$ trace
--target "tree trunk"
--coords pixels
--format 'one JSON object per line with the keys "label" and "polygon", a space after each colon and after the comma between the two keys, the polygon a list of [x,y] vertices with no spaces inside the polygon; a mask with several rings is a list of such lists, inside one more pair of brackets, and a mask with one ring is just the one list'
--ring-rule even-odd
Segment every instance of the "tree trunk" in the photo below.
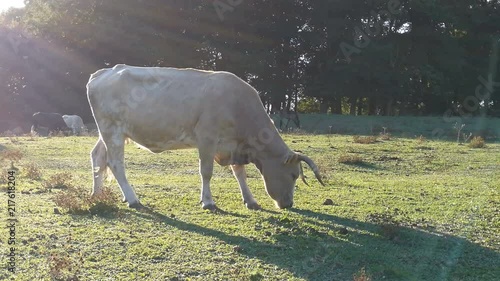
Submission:
{"label": "tree trunk", "polygon": [[373,97],[369,98],[368,99],[368,115],[376,115],[376,99]]}
{"label": "tree trunk", "polygon": [[296,90],[293,96],[294,107],[294,111],[297,112],[298,110],[298,93]]}
{"label": "tree trunk", "polygon": [[395,115],[393,113],[393,100],[392,98],[390,99],[389,100],[386,105],[386,116],[391,116]]}
{"label": "tree trunk", "polygon": [[360,116],[362,115],[363,105],[363,100],[360,96],[360,98],[358,98],[357,103],[357,115]]}
{"label": "tree trunk", "polygon": [[328,106],[329,104],[328,100],[327,100],[323,98],[320,102],[320,106],[319,113],[324,114],[326,114],[328,110]]}
{"label": "tree trunk", "polygon": [[353,97],[351,97],[349,98],[350,108],[350,115],[356,115],[356,103],[357,99]]}
{"label": "tree trunk", "polygon": [[284,108],[288,111],[290,111],[291,106],[292,102],[292,97],[291,95],[287,95],[287,97],[285,101]]}
{"label": "tree trunk", "polygon": [[[500,40],[500,37],[496,36],[495,36],[492,41],[492,49],[491,53],[487,81],[492,84],[495,79],[497,71],[498,55],[498,44]],[[483,117],[487,116],[491,109],[490,108],[491,96],[492,92],[488,95],[483,95],[488,97],[483,101],[484,103],[484,108],[481,113]],[[486,89],[482,91],[488,91],[488,89]]]}
{"label": "tree trunk", "polygon": [[334,114],[342,114],[341,99],[337,97],[333,101],[329,103],[329,105],[331,108],[331,113]]}
{"label": "tree trunk", "polygon": [[274,114],[278,113],[281,109],[281,102],[277,101],[272,101],[271,104],[271,112]]}

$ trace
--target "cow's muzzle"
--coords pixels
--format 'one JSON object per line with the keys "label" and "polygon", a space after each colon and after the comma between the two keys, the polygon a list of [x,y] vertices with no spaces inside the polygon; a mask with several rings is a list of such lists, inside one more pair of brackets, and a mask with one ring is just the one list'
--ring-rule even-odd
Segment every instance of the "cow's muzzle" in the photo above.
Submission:
{"label": "cow's muzzle", "polygon": [[277,203],[277,207],[281,209],[291,208],[293,205],[293,201],[285,203],[283,202],[275,202]]}

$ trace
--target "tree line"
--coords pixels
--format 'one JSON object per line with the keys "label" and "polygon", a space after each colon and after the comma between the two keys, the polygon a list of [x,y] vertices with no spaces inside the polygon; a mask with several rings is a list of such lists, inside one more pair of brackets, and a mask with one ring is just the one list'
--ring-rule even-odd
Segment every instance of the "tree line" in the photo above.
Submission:
{"label": "tree line", "polygon": [[500,101],[498,59],[500,32],[500,1],[478,0],[350,0],[213,0],[29,0],[23,9],[12,9],[0,15],[0,119],[25,124],[34,111],[50,111],[82,115],[85,121],[92,121],[85,94],[85,85],[90,74],[99,69],[121,63],[143,66],[189,67],[232,72],[247,81],[259,91],[262,101],[270,113],[284,109],[307,113],[312,112],[361,115],[475,115],[500,116]]}

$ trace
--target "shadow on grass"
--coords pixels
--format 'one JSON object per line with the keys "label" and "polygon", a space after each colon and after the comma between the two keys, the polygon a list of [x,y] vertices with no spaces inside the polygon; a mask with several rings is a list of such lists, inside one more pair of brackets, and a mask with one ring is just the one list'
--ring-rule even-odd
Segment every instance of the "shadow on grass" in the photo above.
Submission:
{"label": "shadow on grass", "polygon": [[[258,239],[233,235],[221,231],[174,219],[147,208],[139,212],[129,212],[144,219],[158,221],[181,230],[212,237],[223,241],[240,249],[239,254],[254,258],[288,271],[297,277],[309,280],[352,280],[354,274],[364,267],[374,280],[479,280],[483,281],[496,280],[500,274],[500,253],[474,244],[463,238],[413,228],[397,227],[396,235],[390,238],[384,236],[383,228],[378,224],[352,220],[322,213],[298,209],[288,210],[301,216],[300,220],[287,218],[282,212],[268,220],[275,227]],[[231,213],[223,211],[215,214],[231,215]],[[270,236],[267,242],[264,236]]]}
{"label": "shadow on grass", "polygon": [[374,164],[366,162],[363,162],[359,163],[342,163],[345,165],[353,167],[361,168],[369,170],[384,170],[384,169]]}

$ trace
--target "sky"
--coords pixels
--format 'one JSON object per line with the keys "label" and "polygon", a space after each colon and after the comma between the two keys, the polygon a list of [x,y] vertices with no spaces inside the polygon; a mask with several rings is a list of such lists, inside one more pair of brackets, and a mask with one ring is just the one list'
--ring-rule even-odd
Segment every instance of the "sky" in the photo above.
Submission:
{"label": "sky", "polygon": [[24,0],[0,0],[0,12],[2,12],[6,10],[11,7],[23,7],[24,5]]}

